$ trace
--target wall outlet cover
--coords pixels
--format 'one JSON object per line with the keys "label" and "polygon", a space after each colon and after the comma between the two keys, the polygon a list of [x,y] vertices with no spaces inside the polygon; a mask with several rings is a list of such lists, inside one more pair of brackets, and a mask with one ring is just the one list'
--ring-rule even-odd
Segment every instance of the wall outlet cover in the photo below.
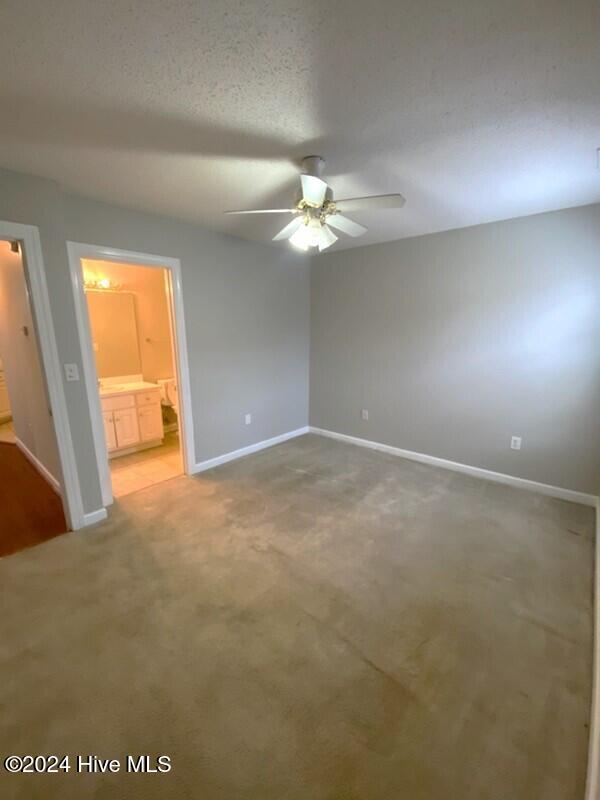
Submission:
{"label": "wall outlet cover", "polygon": [[510,445],[511,449],[516,450],[520,450],[521,448],[522,441],[522,437],[516,436],[512,436]]}
{"label": "wall outlet cover", "polygon": [[246,425],[250,425],[252,420],[252,418],[251,414],[246,414],[245,417],[245,423]]}
{"label": "wall outlet cover", "polygon": [[367,421],[368,421],[369,417],[369,413],[367,409],[362,409],[361,412],[361,416],[362,420]]}

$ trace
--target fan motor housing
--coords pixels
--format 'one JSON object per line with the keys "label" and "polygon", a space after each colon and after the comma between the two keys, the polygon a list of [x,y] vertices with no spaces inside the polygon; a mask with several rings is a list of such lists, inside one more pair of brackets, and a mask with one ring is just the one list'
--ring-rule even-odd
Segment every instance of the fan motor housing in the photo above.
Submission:
{"label": "fan motor housing", "polygon": [[303,157],[302,164],[303,172],[318,178],[322,178],[323,170],[325,161],[322,157],[315,155]]}

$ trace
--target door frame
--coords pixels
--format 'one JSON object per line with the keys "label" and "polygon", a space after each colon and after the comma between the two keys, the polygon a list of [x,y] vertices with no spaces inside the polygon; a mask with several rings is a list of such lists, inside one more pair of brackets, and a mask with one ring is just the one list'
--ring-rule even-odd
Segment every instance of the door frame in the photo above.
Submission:
{"label": "door frame", "polygon": [[184,312],[180,259],[120,249],[112,247],[67,241],[67,249],[79,338],[83,357],[83,372],[104,507],[113,503],[113,496],[107,448],[105,438],[97,375],[87,303],[85,298],[82,259],[101,260],[164,269],[166,276],[167,301],[170,318],[174,365],[179,391],[180,442],[182,449],[182,461],[185,474],[193,474],[195,465],[194,429]]}
{"label": "door frame", "polygon": [[48,291],[45,266],[38,227],[6,221],[0,221],[0,238],[16,240],[23,244],[22,260],[29,291],[29,299],[37,335],[40,355],[48,393],[52,424],[54,428],[61,471],[62,475],[54,476],[58,481],[67,524],[71,530],[77,530],[88,524],[84,512],[75,454],[63,382],[62,373]]}

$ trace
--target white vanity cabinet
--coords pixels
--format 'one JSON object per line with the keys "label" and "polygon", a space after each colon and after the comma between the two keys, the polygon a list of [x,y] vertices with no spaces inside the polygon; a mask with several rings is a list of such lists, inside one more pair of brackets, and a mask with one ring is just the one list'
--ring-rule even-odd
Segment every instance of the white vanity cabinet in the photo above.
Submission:
{"label": "white vanity cabinet", "polygon": [[130,447],[137,444],[140,440],[139,427],[136,408],[126,408],[124,409],[119,409],[113,412],[114,424],[117,446],[120,449]]}
{"label": "white vanity cabinet", "polygon": [[109,453],[117,449],[117,443],[114,419],[114,415],[112,411],[102,411],[107,448]]}
{"label": "white vanity cabinet", "polygon": [[110,393],[110,390],[102,392],[101,401],[105,434],[108,452],[111,457],[160,444],[164,436],[160,395],[160,389],[144,389],[123,393]]}
{"label": "white vanity cabinet", "polygon": [[163,425],[161,404],[159,398],[158,403],[154,402],[137,406],[137,417],[139,429],[140,442],[146,442],[163,438]]}

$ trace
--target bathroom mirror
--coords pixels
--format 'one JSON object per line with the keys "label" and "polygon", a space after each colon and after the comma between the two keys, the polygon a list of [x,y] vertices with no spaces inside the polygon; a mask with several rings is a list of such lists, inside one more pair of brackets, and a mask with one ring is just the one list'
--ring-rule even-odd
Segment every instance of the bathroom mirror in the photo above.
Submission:
{"label": "bathroom mirror", "polygon": [[88,290],[86,294],[89,312],[93,346],[96,362],[98,378],[104,378],[138,374],[142,373],[134,295],[128,292],[119,292]]}

